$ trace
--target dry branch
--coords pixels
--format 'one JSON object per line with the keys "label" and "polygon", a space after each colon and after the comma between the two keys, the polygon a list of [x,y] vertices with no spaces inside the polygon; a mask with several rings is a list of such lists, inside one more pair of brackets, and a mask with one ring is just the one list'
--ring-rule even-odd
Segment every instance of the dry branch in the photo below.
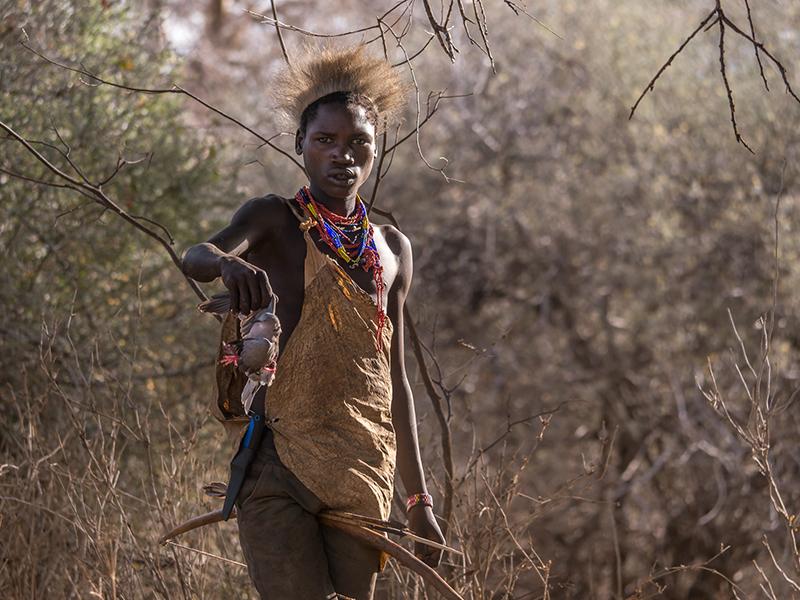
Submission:
{"label": "dry branch", "polygon": [[800,592],[800,543],[798,533],[796,512],[789,509],[784,498],[784,493],[773,468],[772,450],[774,445],[772,437],[772,422],[776,415],[777,404],[772,384],[772,367],[771,356],[779,282],[779,212],[783,191],[786,163],[784,169],[775,205],[773,258],[774,262],[773,291],[771,305],[767,314],[760,317],[757,322],[761,332],[761,345],[756,368],[748,355],[744,341],[737,328],[732,312],[728,310],[732,330],[739,347],[739,351],[746,368],[742,369],[735,360],[733,366],[744,393],[743,403],[750,411],[746,421],[737,417],[730,406],[731,402],[721,390],[710,357],[708,361],[708,371],[711,382],[710,388],[700,390],[711,407],[735,435],[750,448],[750,457],[766,481],[770,504],[781,520],[786,537],[790,545],[792,563],[795,575],[789,575],[774,555],[765,533],[762,540],[775,567],[786,581],[796,592]]}
{"label": "dry branch", "polygon": [[629,119],[632,119],[638,106],[646,94],[654,89],[655,84],[659,78],[702,29],[707,31],[716,25],[719,29],[718,48],[718,59],[720,66],[720,74],[727,97],[731,123],[736,141],[744,146],[749,152],[754,153],[741,134],[736,119],[733,91],[728,79],[728,73],[725,58],[725,40],[726,26],[753,45],[760,74],[767,90],[769,90],[760,55],[762,53],[767,56],[780,72],[787,91],[799,104],[800,99],[794,91],[788,79],[786,69],[782,63],[756,39],[750,4],[745,0],[747,16],[751,33],[747,34],[728,17],[722,6],[721,0],[715,0],[715,7],[709,13],[663,64],[641,93],[630,110]]}
{"label": "dry branch", "polygon": [[752,16],[752,12],[749,4],[749,0],[744,0],[747,14],[748,22],[750,29],[750,35],[752,39],[754,51],[760,74],[765,86],[766,91],[769,91],[769,87],[759,52],[758,44],[755,41],[756,37],[755,28]]}
{"label": "dry branch", "polygon": [[301,170],[305,172],[304,168],[294,156],[272,143],[273,136],[267,138],[239,120],[178,85],[174,83],[171,88],[150,88],[135,86],[131,86],[102,78],[82,67],[75,67],[62,63],[50,58],[23,42],[21,45],[50,64],[89,78],[97,85],[108,85],[119,89],[151,95],[177,94],[186,96],[218,115],[240,127],[289,160]]}
{"label": "dry branch", "polygon": [[[33,147],[33,144],[4,122],[0,121],[0,127],[12,138],[18,142],[38,161],[49,171],[64,183],[59,183],[20,174],[21,178],[27,181],[49,186],[62,187],[73,190],[90,198],[105,209],[116,214],[135,228],[156,241],[166,252],[175,266],[182,272],[182,262],[172,246],[172,241],[170,237],[165,237],[159,232],[144,225],[140,221],[155,223],[154,221],[130,214],[122,208],[104,192],[101,184],[92,184],[79,168],[70,160],[70,165],[81,179],[76,179],[58,168]],[[206,296],[194,280],[184,275],[186,282],[201,300],[205,300]],[[10,175],[17,176],[16,172],[5,170]],[[167,231],[162,225],[156,223],[159,229]]]}

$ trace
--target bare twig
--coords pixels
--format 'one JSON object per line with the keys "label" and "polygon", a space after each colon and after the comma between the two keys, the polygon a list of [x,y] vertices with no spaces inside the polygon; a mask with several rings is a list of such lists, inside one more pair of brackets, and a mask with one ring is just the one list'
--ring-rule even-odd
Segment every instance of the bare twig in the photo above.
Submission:
{"label": "bare twig", "polygon": [[[358,34],[362,34],[376,29],[380,31],[380,25],[372,25],[360,28],[350,30],[340,33],[328,33],[316,32],[285,23],[278,20],[277,15],[274,9],[274,2],[272,3],[273,13],[273,17],[258,13],[248,9],[243,9],[244,12],[255,18],[261,19],[259,23],[273,25],[277,28],[298,33],[305,36],[324,39],[346,37]],[[402,16],[413,4],[413,0],[400,0],[379,16],[379,19],[384,19],[405,4],[404,11],[395,23],[399,21]],[[380,38],[380,35],[366,42],[369,43]]]}
{"label": "bare twig", "polygon": [[455,55],[458,51],[453,42],[451,34],[448,25],[449,18],[452,10],[453,1],[451,1],[446,16],[441,24],[435,19],[430,5],[429,0],[422,0],[427,17],[436,38],[439,43],[452,62],[455,62]]}
{"label": "bare twig", "polygon": [[530,554],[525,549],[518,540],[511,527],[506,513],[488,481],[485,474],[481,473],[485,486],[501,516],[507,534],[517,548],[531,566],[539,578],[543,586],[542,600],[550,600],[550,580],[551,561],[544,561],[532,545],[530,547]]}
{"label": "bare twig", "polygon": [[776,569],[795,592],[800,592],[800,584],[787,574],[785,570],[775,556],[767,538],[766,535],[761,539],[763,544],[767,550],[771,560]]}
{"label": "bare twig", "polygon": [[[409,59],[410,56],[404,46],[401,37],[394,31],[390,25],[381,19],[378,19],[379,23],[390,33],[395,40],[397,45],[401,50],[405,58],[405,63],[408,67],[415,91],[416,109],[416,118],[414,131],[418,155],[429,169],[439,172],[449,183],[450,179],[445,172],[448,160],[443,157],[439,158],[446,163],[443,167],[438,168],[431,165],[422,151],[419,132],[421,127],[421,112],[420,89],[412,63]],[[396,144],[387,151],[393,150]],[[404,137],[399,143],[405,141]]]}
{"label": "bare twig", "polygon": [[541,420],[543,424],[543,429],[539,436],[543,435],[543,430],[548,426],[550,418],[562,408],[565,403],[562,403],[553,408],[533,414],[523,418],[512,420],[508,417],[505,431],[483,448],[478,449],[475,455],[465,469],[466,473],[470,471],[479,459],[507,437],[513,430],[515,426],[526,424],[537,419]]}
{"label": "bare twig", "polygon": [[769,87],[759,52],[759,48],[757,43],[755,43],[756,36],[754,24],[752,16],[752,12],[749,4],[749,0],[744,0],[748,21],[750,28],[750,33],[753,40],[753,46],[755,55],[759,69],[761,77],[764,83],[766,91],[769,91]]}
{"label": "bare twig", "polygon": [[98,186],[103,186],[110,182],[123,168],[129,165],[133,165],[138,164],[146,160],[150,160],[152,157],[152,152],[146,156],[140,159],[132,161],[129,161],[121,157],[118,157],[115,167],[111,173],[105,178],[98,183]]}
{"label": "bare twig", "polygon": [[719,37],[718,41],[720,72],[728,101],[731,122],[736,141],[744,146],[749,152],[754,153],[741,134],[736,119],[733,91],[728,79],[727,68],[725,58],[725,35],[727,27],[748,41],[753,45],[761,77],[768,92],[769,88],[760,55],[762,52],[778,68],[788,93],[800,104],[800,99],[794,91],[789,82],[786,69],[781,62],[756,39],[750,4],[745,0],[747,16],[751,34],[746,33],[733,22],[723,10],[721,0],[715,0],[715,7],[700,23],[661,67],[641,93],[632,107],[629,116],[631,120],[641,101],[648,92],[653,90],[657,80],[701,30],[707,31],[716,25],[719,29]]}
{"label": "bare twig", "polygon": [[253,17],[260,19],[262,24],[268,24],[288,31],[292,31],[309,37],[322,38],[332,38],[345,37],[370,31],[378,27],[374,25],[347,31],[342,33],[334,33],[334,34],[315,32],[281,22],[276,19],[248,9],[243,10]]}
{"label": "bare twig", "polygon": [[[773,460],[771,453],[773,444],[771,426],[776,404],[771,383],[772,379],[771,355],[780,276],[779,263],[779,214],[784,182],[783,172],[773,217],[775,238],[773,251],[774,273],[771,306],[766,316],[762,316],[758,321],[761,331],[761,344],[757,370],[753,365],[749,357],[743,340],[729,311],[733,333],[739,345],[740,353],[747,367],[745,372],[734,361],[734,368],[745,393],[746,403],[749,407],[749,417],[746,423],[734,415],[729,408],[728,403],[720,388],[710,360],[708,370],[711,381],[710,390],[702,390],[703,394],[713,408],[736,435],[749,446],[751,458],[766,481],[771,506],[781,518],[790,545],[795,573],[800,574],[800,546],[798,542],[796,516],[787,506],[779,483],[772,466]],[[796,591],[800,591],[800,583],[786,572],[775,556],[765,535],[763,542],[776,568],[784,578]],[[752,376],[752,383],[746,380]]]}
{"label": "bare twig", "polygon": [[489,42],[489,36],[488,27],[486,19],[486,15],[482,0],[473,0],[473,10],[478,27],[483,43],[483,48],[486,54],[489,59],[492,72],[496,72],[494,59]]}
{"label": "bare twig", "polygon": [[683,42],[678,48],[667,60],[661,67],[641,93],[632,107],[628,119],[632,119],[637,108],[641,101],[648,92],[652,92],[658,79],[668,67],[670,67],[675,59],[701,30],[718,14],[716,8],[705,17],[695,29]]}
{"label": "bare twig", "polygon": [[783,64],[767,49],[763,43],[757,41],[742,30],[724,14],[721,17],[725,24],[738,34],[754,44],[774,65],[779,71],[785,86],[786,92],[790,94],[794,100],[800,103],[800,98],[795,92],[788,80],[787,71]]}
{"label": "bare twig", "polygon": [[419,56],[427,49],[430,44],[435,38],[435,36],[431,35],[418,51],[399,62],[391,64],[393,67],[397,68],[409,63]]}
{"label": "bare twig", "polygon": [[512,0],[504,0],[504,2],[512,11],[516,15],[523,14],[536,23],[541,27],[553,35],[564,41],[564,37],[557,33],[542,21],[527,11],[523,6]]}
{"label": "bare twig", "polygon": [[722,78],[727,95],[730,112],[730,116],[733,129],[736,140],[744,146],[749,152],[754,153],[739,132],[735,115],[735,107],[732,90],[728,80],[725,62],[725,53],[724,46],[725,28],[720,0],[717,0],[717,8],[716,10],[720,17],[718,20],[719,34],[719,56],[720,70]]}
{"label": "bare twig", "polygon": [[281,28],[278,24],[279,22],[276,5],[277,0],[271,0],[271,8],[273,16],[275,28],[282,54],[287,65],[291,67],[291,62],[288,55],[281,30]]}

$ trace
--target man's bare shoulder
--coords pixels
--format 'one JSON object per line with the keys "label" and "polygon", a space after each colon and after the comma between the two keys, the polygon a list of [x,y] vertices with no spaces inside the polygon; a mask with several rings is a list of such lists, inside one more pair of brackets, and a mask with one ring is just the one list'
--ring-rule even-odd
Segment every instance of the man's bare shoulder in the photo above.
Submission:
{"label": "man's bare shoulder", "polygon": [[379,225],[378,228],[392,253],[402,262],[411,257],[411,243],[408,237],[393,225],[386,224],[384,225]]}
{"label": "man's bare shoulder", "polygon": [[232,219],[232,224],[245,225],[261,229],[285,226],[289,219],[293,218],[286,199],[274,194],[267,195],[250,199],[237,210]]}
{"label": "man's bare shoulder", "polygon": [[388,277],[390,293],[390,297],[395,293],[399,293],[404,297],[410,286],[413,271],[411,242],[400,230],[389,224],[379,226],[380,233],[393,258],[394,265],[390,266],[384,261],[384,274]]}

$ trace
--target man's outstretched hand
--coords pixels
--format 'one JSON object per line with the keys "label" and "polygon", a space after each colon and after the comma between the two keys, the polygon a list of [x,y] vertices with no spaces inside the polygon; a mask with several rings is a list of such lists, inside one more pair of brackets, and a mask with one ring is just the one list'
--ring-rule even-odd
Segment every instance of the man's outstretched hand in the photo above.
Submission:
{"label": "man's outstretched hand", "polygon": [[[408,516],[409,527],[414,534],[439,543],[444,545],[445,541],[431,507],[419,504],[409,509]],[[436,568],[440,563],[443,550],[417,542],[416,541],[414,552],[415,556],[431,567]]]}
{"label": "man's outstretched hand", "polygon": [[240,258],[232,256],[226,256],[220,262],[220,275],[223,283],[230,293],[230,309],[237,313],[247,314],[260,308],[267,308],[272,298],[272,292],[266,272]]}

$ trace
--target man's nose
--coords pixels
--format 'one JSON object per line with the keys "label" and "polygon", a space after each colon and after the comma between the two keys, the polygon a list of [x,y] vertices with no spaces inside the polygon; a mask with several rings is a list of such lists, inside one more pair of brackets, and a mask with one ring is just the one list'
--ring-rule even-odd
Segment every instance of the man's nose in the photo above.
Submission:
{"label": "man's nose", "polygon": [[349,164],[353,164],[354,160],[354,154],[351,147],[348,145],[344,146],[338,146],[334,149],[333,160],[339,162],[343,162]]}

